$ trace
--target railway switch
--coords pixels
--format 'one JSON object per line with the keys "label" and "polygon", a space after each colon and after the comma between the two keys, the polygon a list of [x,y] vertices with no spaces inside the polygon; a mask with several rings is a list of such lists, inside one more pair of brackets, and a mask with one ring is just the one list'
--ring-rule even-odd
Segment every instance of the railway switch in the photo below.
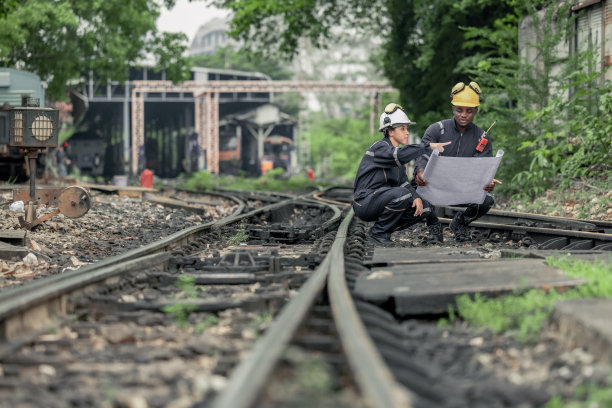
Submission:
{"label": "railway switch", "polygon": [[[87,213],[91,207],[91,201],[90,196],[85,188],[78,186],[70,186],[63,189],[49,189],[41,190],[41,195],[39,199],[43,204],[56,206],[56,209],[38,218],[30,220],[21,216],[18,218],[21,226],[29,230],[43,222],[60,213],[69,218],[77,218],[81,217]],[[26,195],[25,190],[13,190],[13,197],[14,201],[23,200]]]}

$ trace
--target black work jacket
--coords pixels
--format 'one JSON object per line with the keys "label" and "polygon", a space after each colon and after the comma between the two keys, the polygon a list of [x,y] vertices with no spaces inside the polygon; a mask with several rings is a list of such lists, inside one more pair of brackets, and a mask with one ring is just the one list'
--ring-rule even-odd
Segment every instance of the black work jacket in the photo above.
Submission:
{"label": "black work jacket", "polygon": [[413,144],[400,147],[394,147],[388,137],[384,138],[374,143],[366,152],[360,163],[355,179],[354,190],[354,200],[358,201],[371,194],[383,192],[391,188],[402,186],[408,189],[412,193],[414,198],[420,198],[413,187],[409,184],[404,165],[422,154],[430,154],[431,150],[428,143]]}
{"label": "black work jacket", "polygon": [[[489,135],[484,132],[483,129],[472,123],[467,127],[464,133],[460,132],[453,118],[434,123],[427,128],[422,139],[422,143],[437,143],[452,142],[451,144],[444,146],[444,152],[439,156],[458,157],[492,157],[492,141]],[[426,153],[415,160],[415,174],[418,169],[425,169],[430,154]],[[482,136],[488,140],[483,152],[478,152],[476,148]]]}

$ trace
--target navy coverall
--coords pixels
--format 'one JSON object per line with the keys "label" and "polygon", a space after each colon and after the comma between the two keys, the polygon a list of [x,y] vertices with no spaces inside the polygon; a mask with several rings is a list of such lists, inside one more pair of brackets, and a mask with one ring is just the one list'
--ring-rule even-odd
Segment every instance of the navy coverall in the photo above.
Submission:
{"label": "navy coverall", "polygon": [[[434,143],[453,142],[444,148],[444,152],[439,156],[458,157],[492,157],[492,141],[489,135],[484,133],[483,129],[472,123],[467,127],[464,133],[460,132],[456,125],[455,119],[451,118],[434,123],[427,128],[422,139],[422,143]],[[494,199],[491,193],[487,192],[484,202],[481,204],[468,203],[461,206],[468,206],[460,218],[460,222],[464,225],[466,225],[486,214],[494,204]],[[415,166],[414,174],[416,175],[419,169],[424,169],[429,158],[429,154],[424,154],[415,160]],[[482,152],[475,150],[482,136],[487,139],[487,143]]]}
{"label": "navy coverall", "polygon": [[404,165],[422,154],[431,153],[428,143],[414,144],[395,148],[387,136],[372,145],[366,152],[357,171],[354,187],[354,199],[352,205],[356,215],[361,219],[368,222],[376,221],[369,234],[390,239],[392,232],[406,228],[426,218],[428,226],[439,221],[428,202],[423,200],[423,214],[419,216],[414,216],[416,207],[412,209],[413,199],[420,198],[415,189],[409,182]]}

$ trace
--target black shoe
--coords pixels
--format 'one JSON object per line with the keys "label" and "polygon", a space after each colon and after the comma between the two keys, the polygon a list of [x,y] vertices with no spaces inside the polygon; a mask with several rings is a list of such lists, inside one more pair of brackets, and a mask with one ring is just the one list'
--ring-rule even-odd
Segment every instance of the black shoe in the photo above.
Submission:
{"label": "black shoe", "polygon": [[394,245],[394,242],[384,236],[378,235],[369,235],[368,238],[368,243],[369,243],[375,246],[390,247]]}
{"label": "black shoe", "polygon": [[443,243],[443,237],[441,224],[438,222],[436,223],[428,226],[429,234],[427,241],[429,243]]}
{"label": "black shoe", "polygon": [[449,226],[450,230],[454,233],[455,240],[458,242],[464,242],[471,241],[470,233],[467,226],[461,221],[462,215],[461,213],[456,213],[454,217]]}

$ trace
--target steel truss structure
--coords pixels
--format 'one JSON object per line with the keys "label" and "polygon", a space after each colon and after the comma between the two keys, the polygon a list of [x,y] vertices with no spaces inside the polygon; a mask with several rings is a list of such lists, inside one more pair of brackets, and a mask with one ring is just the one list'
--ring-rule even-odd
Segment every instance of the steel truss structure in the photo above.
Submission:
{"label": "steel truss structure", "polygon": [[180,84],[174,84],[170,81],[156,80],[137,80],[131,82],[132,87],[132,123],[131,168],[132,174],[137,174],[139,167],[139,155],[143,158],[144,148],[144,112],[145,94],[150,93],[192,93],[194,97],[195,125],[195,130],[198,135],[198,143],[206,152],[206,167],[212,173],[219,174],[219,95],[230,93],[273,93],[296,92],[367,92],[371,95],[370,104],[371,108],[370,123],[373,130],[374,109],[378,104],[381,93],[398,91],[386,83],[376,82],[355,83],[336,81],[292,81],[288,80],[274,81],[226,80],[216,80],[205,82],[188,81]]}

